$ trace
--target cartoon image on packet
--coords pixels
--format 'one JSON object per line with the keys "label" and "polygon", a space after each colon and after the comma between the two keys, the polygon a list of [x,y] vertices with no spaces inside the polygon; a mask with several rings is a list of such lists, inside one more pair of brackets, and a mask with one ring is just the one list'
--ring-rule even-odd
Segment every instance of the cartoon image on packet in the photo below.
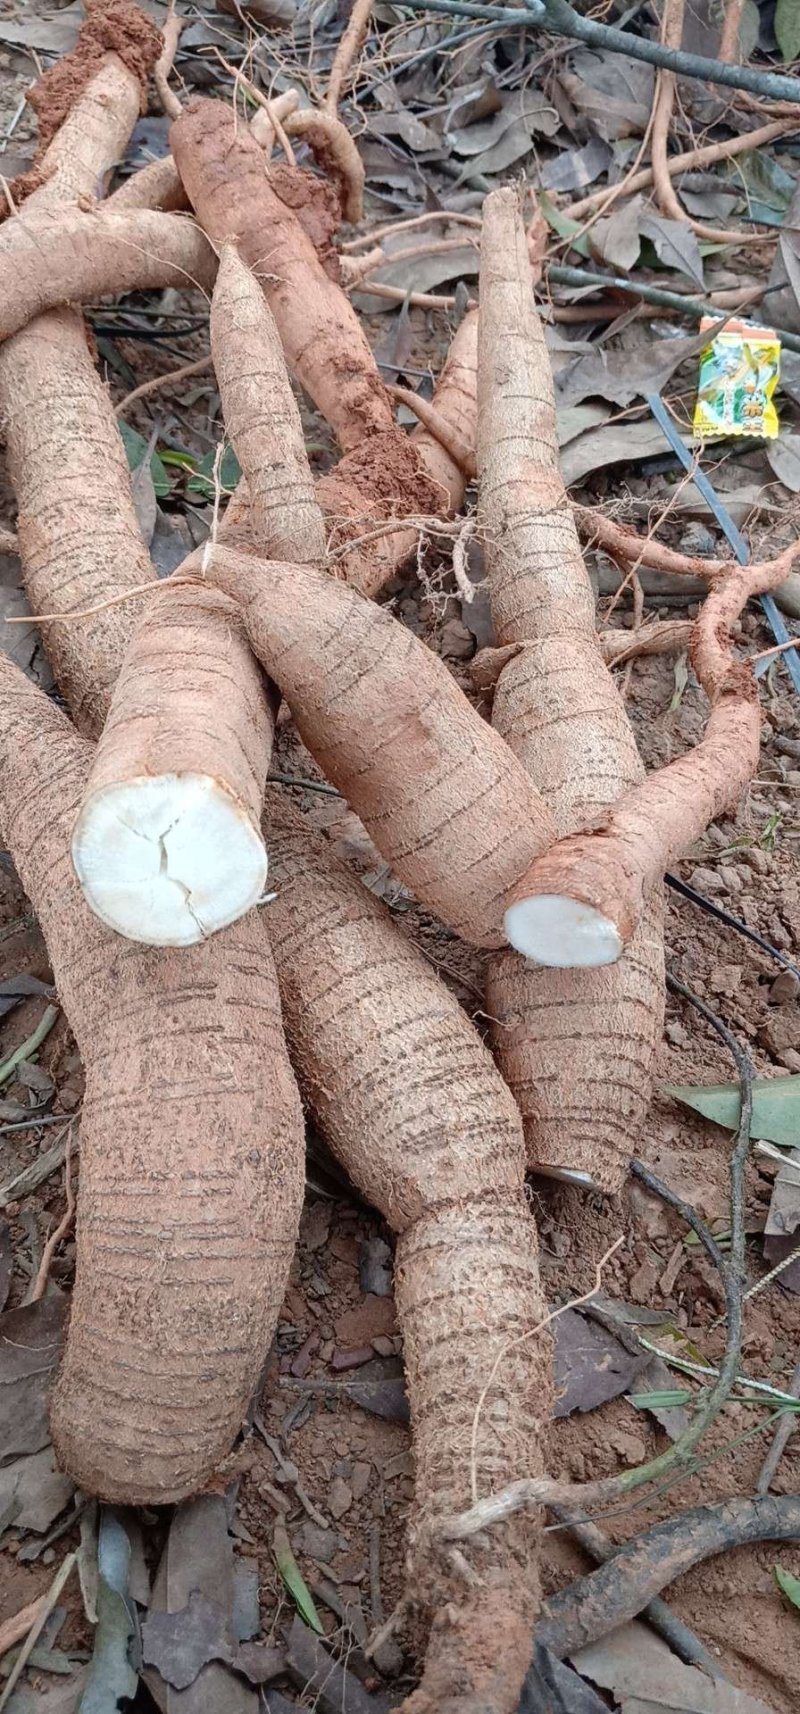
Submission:
{"label": "cartoon image on packet", "polygon": [[[760,438],[776,438],[779,432],[779,421],[773,400],[780,373],[780,340],[772,330],[752,326],[740,321],[729,321],[701,353],[698,393],[693,420],[694,434],[704,439],[733,435]],[[701,324],[701,333],[717,325],[708,317]]]}

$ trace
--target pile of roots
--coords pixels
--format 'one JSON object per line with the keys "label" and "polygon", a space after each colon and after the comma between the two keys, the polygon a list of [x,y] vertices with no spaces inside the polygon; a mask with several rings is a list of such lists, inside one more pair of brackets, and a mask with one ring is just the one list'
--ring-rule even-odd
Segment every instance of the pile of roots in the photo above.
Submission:
{"label": "pile of roots", "polygon": [[[163,1504],[198,1491],[233,1444],[274,1332],[296,1241],[304,1182],[304,1107],[351,1178],[397,1233],[395,1284],[412,1415],[416,1492],[408,1532],[408,1596],[431,1638],[412,1710],[513,1710],[531,1655],[541,1510],[516,1511],[454,1545],[439,1526],[512,1483],[545,1475],[551,1355],[524,1174],[529,1167],[612,1192],[621,1185],[648,1103],[650,1065],[664,1010],[661,874],[721,808],[734,804],[757,762],[760,712],[751,671],[733,658],[729,633],[746,599],[785,577],[788,563],[712,568],[709,597],[691,632],[692,661],[712,707],[699,747],[647,779],[596,631],[593,598],[558,465],[549,363],[533,300],[525,234],[514,190],[494,192],[484,206],[479,304],[460,323],[425,422],[407,436],[338,275],[337,225],[360,217],[359,155],[330,101],[319,115],[282,96],[247,128],[221,100],[179,104],[166,86],[170,47],[127,0],[93,0],[76,52],[43,78],[35,96],[44,146],[0,233],[0,401],[26,586],[69,717],[0,658],[0,816],[4,838],[45,934],[57,986],[85,1065],[75,1289],[67,1349],[51,1406],[57,1456],[84,1490],[117,1502]],[[244,477],[205,546],[159,583],[139,530],[121,438],[76,305],[102,295],[189,280],[211,292],[211,348],[227,431]],[[491,952],[487,1002],[493,1054],[418,951],[267,775],[280,698],[323,774],[342,794],[395,874],[452,932]],[[434,654],[376,601],[417,540],[413,519],[457,513],[474,470],[497,646],[476,661],[481,713]],[[173,116],[170,156],[97,200],[126,145],[153,74]],[[290,376],[328,421],[341,449],[335,469],[312,480]],[[323,176],[273,156],[288,133],[309,143]]]}

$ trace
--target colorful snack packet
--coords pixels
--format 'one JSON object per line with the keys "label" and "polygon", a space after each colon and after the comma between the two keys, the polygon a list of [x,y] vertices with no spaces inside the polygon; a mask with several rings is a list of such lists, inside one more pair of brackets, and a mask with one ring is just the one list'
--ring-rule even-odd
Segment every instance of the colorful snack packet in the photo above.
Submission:
{"label": "colorful snack packet", "polygon": [[[774,331],[738,321],[728,321],[703,350],[700,359],[699,386],[693,421],[694,434],[704,440],[726,436],[744,436],[758,438],[776,438],[779,432],[779,423],[773,399],[780,375],[780,340]],[[701,322],[701,333],[720,325],[710,317]]]}

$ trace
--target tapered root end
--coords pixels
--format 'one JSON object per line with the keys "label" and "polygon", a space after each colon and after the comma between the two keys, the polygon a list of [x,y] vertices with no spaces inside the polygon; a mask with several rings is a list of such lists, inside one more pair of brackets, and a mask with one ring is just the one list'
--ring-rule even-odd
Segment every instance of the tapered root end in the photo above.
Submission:
{"label": "tapered root end", "polygon": [[595,968],[615,963],[623,951],[623,940],[616,922],[593,907],[564,895],[541,894],[522,898],[507,909],[504,918],[505,933],[510,945],[532,963],[553,968]]}
{"label": "tapered root end", "polygon": [[197,943],[245,914],[263,894],[267,873],[267,853],[260,834],[239,800],[218,780],[206,775],[186,773],[137,778],[98,790],[87,799],[76,824],[72,844],[73,865],[89,907],[106,925],[127,938],[149,945],[184,946]]}

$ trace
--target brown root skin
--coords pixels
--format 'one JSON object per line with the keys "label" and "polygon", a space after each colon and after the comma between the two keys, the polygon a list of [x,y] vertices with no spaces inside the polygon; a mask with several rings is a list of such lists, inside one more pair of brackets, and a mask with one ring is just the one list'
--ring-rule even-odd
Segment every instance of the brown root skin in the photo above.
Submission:
{"label": "brown root skin", "polygon": [[364,168],[356,143],[345,125],[333,114],[322,112],[295,111],[283,122],[288,137],[300,138],[309,145],[320,168],[334,179],[337,186],[343,219],[350,224],[357,224],[363,217]]}
{"label": "brown root skin", "polygon": [[398,1234],[395,1287],[411,1406],[415,1459],[415,1497],[409,1524],[408,1589],[431,1633],[421,1686],[405,1707],[418,1710],[480,1707],[494,1714],[513,1714],[530,1656],[539,1592],[537,1565],[540,1520],[536,1513],[470,1539],[460,1560],[437,1542],[437,1520],[470,1500],[474,1492],[493,1492],[506,1471],[542,1471],[551,1386],[549,1336],[524,1337],[544,1319],[534,1224],[524,1196],[522,1135],[515,1105],[480,1040],[443,984],[395,927],[387,912],[333,856],[327,844],[274,787],[268,788],[265,824],[276,892],[269,920],[291,1053],[304,1097],[341,1164]]}
{"label": "brown root skin", "polygon": [[[39,147],[33,169],[11,181],[9,198],[3,198],[0,220],[5,220],[12,208],[17,208],[51,178],[56,162],[49,154],[50,144],[70,121],[79,104],[85,113],[86,90],[102,70],[109,54],[113,54],[119,68],[125,67],[138,86],[138,104],[142,113],[146,111],[147,83],[161,49],[161,35],[151,19],[128,0],[86,0],[85,17],[75,48],[47,70],[27,94],[27,99],[37,116]],[[102,183],[94,187],[102,195]]]}
{"label": "brown root skin", "polygon": [[68,856],[71,826],[87,777],[92,752],[58,711],[8,662],[0,658],[0,692],[4,737],[0,769],[0,823],[19,874],[44,930],[59,993],[86,1069],[86,1090],[82,1114],[76,1281],[66,1353],[51,1405],[52,1434],[60,1462],[84,1490],[121,1503],[163,1504],[197,1491],[230,1449],[274,1331],[294,1250],[303,1192],[303,1129],[298,1097],[285,1052],[277,988],[260,920],[256,914],[209,942],[169,954],[134,946],[102,927],[83,902]]}
{"label": "brown root skin", "polygon": [[277,322],[289,367],[333,427],[345,452],[369,435],[392,427],[391,406],[379,377],[368,342],[349,303],[320,265],[314,246],[265,173],[262,153],[251,135],[236,126],[228,105],[206,99],[191,101],[170,132],[174,159],[201,222],[215,246],[233,240],[259,281]]}
{"label": "brown root skin", "polygon": [[[642,768],[621,701],[599,651],[592,594],[559,468],[551,369],[540,323],[533,309],[527,246],[514,191],[489,196],[484,206],[478,399],[479,515],[483,526],[489,590],[498,643],[510,653],[486,664],[497,673],[492,721],[539,788],[563,836],[596,819],[642,776]],[[535,968],[508,950],[489,962],[487,996],[494,1050],[522,1113],[530,1166],[535,1170],[570,1173],[611,1193],[619,1190],[648,1108],[650,1068],[664,1013],[663,940],[660,899],[654,896],[636,942],[615,967],[576,971]]]}
{"label": "brown root skin", "polygon": [[[303,1187],[303,1130],[298,1098],[286,1056],[276,983],[260,914],[179,955],[132,946],[102,927],[84,905],[69,860],[69,836],[88,772],[88,753],[53,707],[6,664],[5,748],[0,763],[0,818],[18,870],[42,922],[62,1002],[73,1026],[86,1071],[73,1318],[52,1408],[53,1438],[60,1457],[84,1490],[127,1503],[172,1501],[198,1490],[230,1447],[272,1335],[294,1249]],[[43,317],[0,349],[0,409],[7,422],[9,459],[27,532],[21,545],[30,599],[41,610],[84,608],[100,595],[113,600],[154,575],[135,520],[125,456],[107,395],[96,376],[79,317],[63,312]],[[107,166],[122,156],[139,107],[139,85],[113,54],[101,67],[50,148],[55,169],[35,198],[37,211],[64,197],[91,193]],[[98,730],[138,611],[125,602],[85,625],[50,626],[49,649],[66,695],[88,731]]]}
{"label": "brown root skin", "polygon": [[[107,391],[94,368],[80,320],[70,311],[56,311],[38,319],[0,348],[0,419],[19,510],[17,526],[26,592],[33,612],[73,612],[154,579],[154,571],[136,520],[127,462]],[[138,614],[131,602],[84,624],[48,625],[46,641],[48,657],[80,730],[93,735],[100,729]]]}
{"label": "brown root skin", "polygon": [[133,940],[160,946],[189,946],[241,917],[265,892],[267,861],[260,830],[261,806],[272,741],[272,719],[259,670],[245,639],[238,607],[213,589],[166,589],[149,601],[122,666],[109,713],[94,756],[86,793],[72,837],[73,863],[88,905],[109,927]]}
{"label": "brown root skin", "polygon": [[252,529],[260,555],[305,563],[324,560],[326,546],[324,525],[306,455],[301,419],[288,379],[280,339],[270,310],[259,284],[232,244],[222,250],[211,310],[211,346],[228,435],[239,459],[249,494]]}
{"label": "brown root skin", "polygon": [[136,211],[125,214],[76,210],[64,215],[54,209],[18,222],[7,223],[0,236],[0,339],[4,340],[20,330],[40,314],[63,305],[86,301],[107,293],[168,286],[210,289],[216,274],[216,257],[203,232],[191,221],[167,213]]}
{"label": "brown root skin", "polygon": [[289,703],[301,736],[324,771],[356,810],[385,859],[424,904],[457,932],[478,945],[502,945],[505,902],[526,867],[525,852],[541,852],[552,840],[552,824],[534,788],[501,739],[483,722],[439,659],[392,616],[314,567],[255,561],[242,554],[218,548],[209,557],[207,577],[240,602],[252,648]]}
{"label": "brown root skin", "polygon": [[[332,550],[352,539],[353,549],[332,564],[336,574],[364,594],[376,597],[414,551],[419,536],[416,529],[392,532],[371,541],[359,542],[376,525],[395,516],[443,515],[460,509],[467,484],[464,468],[426,428],[417,429],[410,438],[393,428],[388,434],[371,438],[317,482],[317,494],[331,532]],[[446,423],[460,447],[474,448],[476,417],[477,312],[469,312],[457,329],[433,396],[437,417]]]}

